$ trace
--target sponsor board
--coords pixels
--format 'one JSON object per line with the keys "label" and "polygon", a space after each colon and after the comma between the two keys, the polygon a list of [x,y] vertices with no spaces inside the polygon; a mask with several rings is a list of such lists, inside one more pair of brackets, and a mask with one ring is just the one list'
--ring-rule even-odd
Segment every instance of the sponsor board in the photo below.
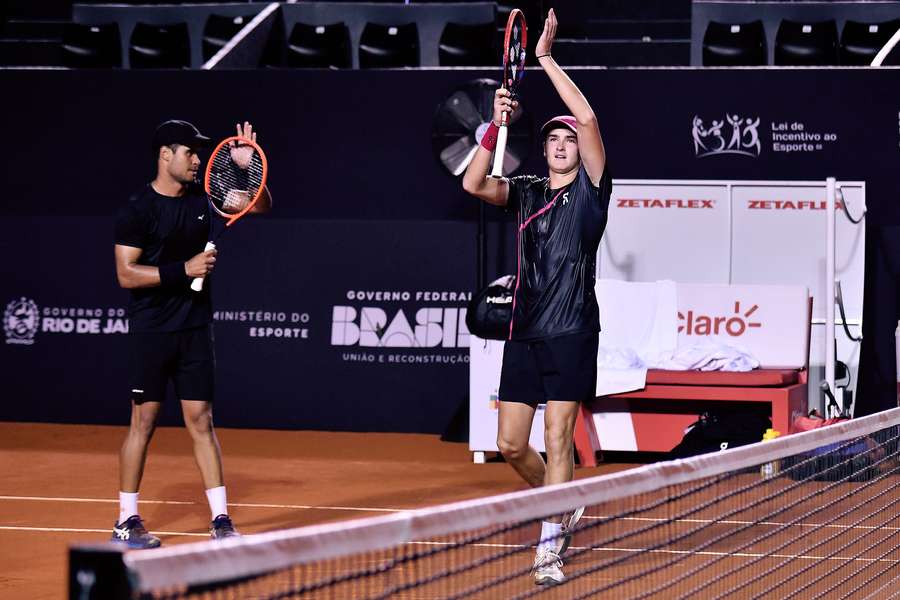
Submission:
{"label": "sponsor board", "polygon": [[345,295],[345,302],[332,307],[331,347],[342,348],[341,358],[346,362],[411,364],[451,364],[468,363],[468,353],[458,351],[469,347],[469,332],[465,324],[466,304],[471,299],[471,293],[462,291],[418,291],[348,290]]}

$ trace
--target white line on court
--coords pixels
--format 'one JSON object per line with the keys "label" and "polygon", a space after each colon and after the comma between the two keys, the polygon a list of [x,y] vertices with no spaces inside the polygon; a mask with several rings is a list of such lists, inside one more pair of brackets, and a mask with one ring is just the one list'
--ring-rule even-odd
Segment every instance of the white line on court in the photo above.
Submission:
{"label": "white line on court", "polygon": [[[291,504],[248,503],[229,502],[229,506],[245,508],[275,508],[305,510],[351,511],[360,512],[407,512],[415,509],[333,506],[295,505]],[[19,496],[0,495],[0,501],[34,501],[119,504],[117,499],[110,499],[58,497]],[[796,527],[821,528],[895,530],[899,528],[883,525],[876,526],[831,524],[823,523],[801,523],[791,524]],[[717,523],[774,526],[785,526],[786,523],[775,521],[755,522],[731,520],[721,521],[702,519],[676,519],[674,522],[692,524]],[[139,502],[145,504],[168,505],[197,505],[202,503],[190,501],[142,500]],[[648,517],[616,517],[623,520],[655,522],[665,522],[671,519]],[[610,518],[604,515],[586,515],[582,518],[586,521]]]}
{"label": "white line on court", "polygon": [[[0,526],[0,531],[21,531],[44,532],[90,533],[109,533],[111,529],[77,528],[34,527],[20,526]],[[154,534],[165,536],[185,536],[209,538],[209,533],[183,532],[153,531]]]}
{"label": "white line on court", "polygon": [[[229,506],[248,508],[277,508],[311,510],[354,511],[365,512],[405,512],[413,509],[360,507],[303,505],[287,504],[253,503],[228,502]],[[57,502],[90,503],[96,503],[119,504],[117,499],[84,498],[70,497],[13,496],[7,495],[0,495],[0,501],[34,501]],[[192,501],[181,501],[149,500],[141,499],[140,504],[177,505],[195,505],[201,503]]]}

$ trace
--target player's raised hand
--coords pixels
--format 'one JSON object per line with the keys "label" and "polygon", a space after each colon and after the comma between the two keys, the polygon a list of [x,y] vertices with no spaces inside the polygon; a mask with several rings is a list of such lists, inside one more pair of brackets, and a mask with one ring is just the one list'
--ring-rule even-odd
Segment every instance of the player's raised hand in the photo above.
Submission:
{"label": "player's raised hand", "polygon": [[[230,152],[232,161],[241,169],[247,169],[250,165],[254,150],[250,145],[243,145],[238,142],[230,142]],[[249,121],[245,121],[242,126],[239,122],[236,126],[237,136],[252,142],[256,143],[256,133]]]}
{"label": "player's raised hand", "polygon": [[535,47],[535,56],[538,57],[551,54],[551,48],[556,36],[558,23],[556,18],[555,11],[551,8],[548,13],[546,20],[545,18],[544,28],[540,37]]}

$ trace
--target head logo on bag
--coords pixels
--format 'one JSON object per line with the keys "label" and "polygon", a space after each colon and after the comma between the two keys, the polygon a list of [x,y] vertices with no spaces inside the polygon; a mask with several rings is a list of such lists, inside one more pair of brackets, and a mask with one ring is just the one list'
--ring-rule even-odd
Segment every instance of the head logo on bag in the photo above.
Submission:
{"label": "head logo on bag", "polygon": [[468,306],[466,316],[466,325],[470,333],[480,338],[485,339],[505,340],[509,335],[510,322],[512,318],[512,306],[516,275],[506,275],[492,282],[486,287],[474,294]]}

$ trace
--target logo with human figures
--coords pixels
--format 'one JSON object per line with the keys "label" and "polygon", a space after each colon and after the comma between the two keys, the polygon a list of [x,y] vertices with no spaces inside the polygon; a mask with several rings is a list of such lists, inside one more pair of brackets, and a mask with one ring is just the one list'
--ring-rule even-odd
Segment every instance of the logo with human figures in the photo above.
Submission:
{"label": "logo with human figures", "polygon": [[692,133],[696,158],[718,155],[733,154],[754,157],[758,157],[761,152],[761,143],[759,137],[760,118],[744,117],[735,113],[727,113],[723,119],[713,119],[709,125],[698,115],[693,116]]}
{"label": "logo with human figures", "polygon": [[8,303],[4,313],[3,321],[7,344],[30,345],[34,344],[34,337],[38,330],[39,322],[39,313],[37,305],[30,299],[22,297]]}

